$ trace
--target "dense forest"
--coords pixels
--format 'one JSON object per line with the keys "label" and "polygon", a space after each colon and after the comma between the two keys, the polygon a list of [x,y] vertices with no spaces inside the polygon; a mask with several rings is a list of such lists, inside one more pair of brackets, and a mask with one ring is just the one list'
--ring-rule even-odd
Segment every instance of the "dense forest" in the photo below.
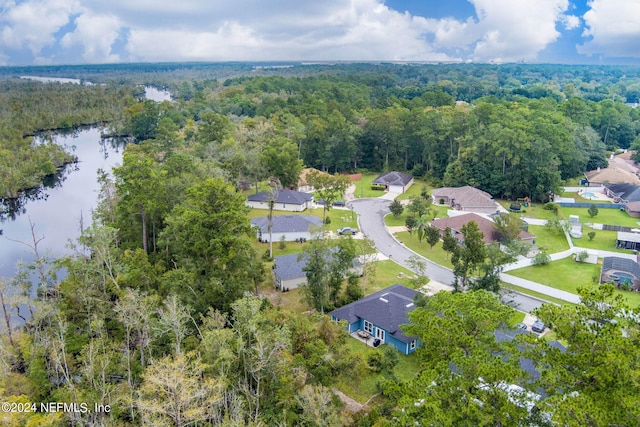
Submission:
{"label": "dense forest", "polygon": [[[255,248],[240,181],[258,185],[273,176],[283,186],[293,186],[303,165],[331,172],[402,170],[444,185],[475,185],[498,197],[543,200],[565,181],[607,163],[608,151],[638,145],[638,112],[626,102],[636,102],[640,89],[640,72],[632,68],[490,65],[400,65],[386,64],[298,65],[287,68],[194,64],[138,65],[115,67],[107,86],[50,85],[7,78],[7,102],[2,103],[17,142],[35,131],[101,122],[106,133],[131,136],[120,167],[99,176],[102,191],[92,227],[86,227],[70,255],[54,262],[40,255],[34,240],[35,263],[0,283],[4,324],[0,357],[0,401],[15,404],[0,414],[0,424],[12,426],[43,425],[239,425],[364,426],[417,425],[634,425],[638,420],[640,324],[609,286],[583,291],[583,306],[546,306],[538,313],[565,345],[564,351],[532,336],[498,340],[495,330],[507,328],[514,311],[489,292],[443,293],[419,301],[405,330],[422,341],[413,372],[401,371],[395,349],[378,350],[366,357],[349,345],[342,327],[314,310],[301,312],[274,307],[262,294],[269,283],[270,260]],[[9,70],[5,73],[58,74],[92,81],[107,80],[109,66]],[[373,377],[376,392],[362,411],[348,412],[332,390],[358,391]],[[136,98],[134,82],[169,87],[175,101],[158,103]],[[41,412],[40,402],[88,402],[110,410]],[[534,379],[518,362],[526,355],[543,374]],[[339,282],[334,306],[350,300]],[[27,137],[23,155],[37,150]],[[59,281],[55,274],[61,266],[67,274]],[[36,401],[38,412],[23,408]]]}

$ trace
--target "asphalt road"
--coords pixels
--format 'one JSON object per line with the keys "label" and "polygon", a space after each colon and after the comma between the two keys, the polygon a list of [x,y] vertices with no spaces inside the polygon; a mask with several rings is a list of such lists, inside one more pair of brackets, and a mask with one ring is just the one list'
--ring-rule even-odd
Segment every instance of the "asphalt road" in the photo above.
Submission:
{"label": "asphalt road", "polygon": [[[417,257],[427,265],[426,274],[429,278],[444,284],[452,284],[454,276],[452,271],[429,260],[415,253],[401,244],[389,233],[384,223],[384,217],[389,211],[390,200],[377,199],[359,199],[348,202],[347,206],[358,214],[359,227],[362,233],[373,241],[377,250],[405,268],[414,271],[407,260],[411,257]],[[518,293],[511,293],[502,297],[504,301],[522,311],[529,312],[543,304],[542,300]]]}

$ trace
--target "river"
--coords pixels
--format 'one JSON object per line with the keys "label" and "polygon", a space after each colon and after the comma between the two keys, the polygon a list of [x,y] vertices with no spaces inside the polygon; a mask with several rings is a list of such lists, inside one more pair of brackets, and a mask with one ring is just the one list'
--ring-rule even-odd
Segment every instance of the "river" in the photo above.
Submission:
{"label": "river", "polygon": [[[0,280],[4,280],[15,275],[17,263],[21,261],[29,263],[35,259],[33,252],[26,244],[32,245],[31,223],[36,238],[41,240],[38,247],[41,256],[57,258],[68,253],[67,243],[74,240],[80,235],[81,223],[86,227],[91,223],[92,210],[96,207],[99,189],[97,170],[101,169],[109,172],[121,162],[123,146],[100,138],[100,129],[92,128],[78,131],[71,135],[58,134],[53,137],[55,142],[68,148],[78,159],[78,163],[68,165],[52,188],[40,188],[36,192],[38,196],[20,200],[24,203],[15,215],[8,214],[0,224]],[[170,100],[170,95],[166,92],[151,88],[146,88],[145,93],[149,98],[157,101]]]}
{"label": "river", "polygon": [[19,261],[32,262],[34,258],[32,250],[23,243],[33,244],[30,224],[33,224],[35,237],[42,240],[39,246],[40,254],[56,258],[67,253],[66,245],[70,239],[75,240],[80,234],[81,219],[85,227],[91,223],[91,211],[96,205],[99,186],[97,179],[97,169],[109,171],[122,160],[122,147],[105,141],[101,141],[99,128],[78,131],[75,135],[64,136],[60,135],[54,137],[55,142],[63,146],[74,147],[72,151],[78,157],[78,163],[68,165],[62,174],[61,180],[52,188],[45,188],[40,191],[41,196],[35,200],[27,200],[20,213],[16,214],[14,219],[8,218],[0,226],[2,233],[0,240],[0,277],[9,277],[14,275],[16,265]]}

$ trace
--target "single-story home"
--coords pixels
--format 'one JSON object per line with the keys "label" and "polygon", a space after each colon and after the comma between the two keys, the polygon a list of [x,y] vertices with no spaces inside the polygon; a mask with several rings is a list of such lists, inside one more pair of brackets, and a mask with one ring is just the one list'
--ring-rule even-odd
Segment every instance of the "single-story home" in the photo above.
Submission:
{"label": "single-story home", "polygon": [[489,214],[493,214],[497,212],[499,208],[498,204],[489,193],[470,186],[464,186],[462,187],[444,187],[432,190],[431,192],[434,204],[443,204],[451,207],[456,210]]}
{"label": "single-story home", "polygon": [[416,308],[414,301],[419,292],[399,284],[395,284],[377,292],[335,310],[330,313],[333,321],[347,320],[346,330],[352,335],[356,334],[361,337],[365,337],[372,342],[376,340],[380,344],[391,344],[404,354],[411,354],[421,343],[414,337],[407,337],[399,326],[409,323],[407,314]]}
{"label": "single-story home", "polygon": [[600,283],[615,283],[617,286],[626,282],[635,290],[640,290],[640,266],[635,260],[619,257],[605,257],[603,260],[600,279]]}
{"label": "single-story home", "polygon": [[302,192],[312,192],[316,189],[307,182],[307,177],[310,172],[314,171],[318,173],[327,175],[327,173],[318,170],[314,168],[305,168],[300,172],[299,179],[297,185],[297,191]]}
{"label": "single-story home", "polygon": [[[455,238],[461,246],[464,242],[464,237],[462,233],[462,227],[473,220],[477,224],[479,229],[483,234],[483,241],[488,244],[501,241],[501,237],[500,233],[494,229],[492,221],[482,216],[475,213],[469,213],[450,217],[437,219],[430,222],[430,225],[439,229],[443,238],[448,227]],[[535,236],[523,230],[519,233],[519,240],[532,244],[534,243]]]}
{"label": "single-story home", "polygon": [[[275,202],[273,210],[284,211],[301,212],[309,208],[313,207],[313,195],[308,193],[301,192],[293,190],[282,189],[275,192]],[[268,191],[264,191],[256,194],[249,195],[245,203],[247,207],[262,209],[269,209],[269,203],[274,195]]]}
{"label": "single-story home", "polygon": [[587,186],[598,186],[606,184],[618,184],[622,183],[640,185],[640,179],[633,173],[618,167],[612,165],[612,166],[605,168],[599,168],[596,170],[585,172],[584,174],[587,181]]}
{"label": "single-story home", "polygon": [[372,181],[372,185],[383,186],[385,187],[387,191],[394,193],[403,193],[413,184],[414,180],[413,176],[409,174],[394,171],[382,174],[377,177]]}
{"label": "single-story home", "polygon": [[625,210],[630,217],[639,218],[640,218],[640,201],[636,201],[632,202],[629,202],[625,203]]}
{"label": "single-story home", "polygon": [[616,244],[616,248],[623,249],[636,250],[640,250],[640,233],[626,232],[619,231],[617,233]]}
{"label": "single-story home", "polygon": [[[298,288],[307,282],[306,273],[304,270],[307,264],[306,258],[296,253],[274,257],[273,275],[275,288],[282,291],[286,291]],[[364,264],[356,257],[353,262],[353,266],[348,272],[360,276],[364,273]]]}
{"label": "single-story home", "polygon": [[[282,216],[272,216],[272,226],[271,235],[274,243],[282,240],[287,241],[310,240],[313,230],[322,226],[322,221],[319,217],[308,215],[282,215]],[[269,242],[270,235],[268,227],[269,223],[268,217],[258,217],[250,219],[252,227],[256,228],[256,236],[259,241],[264,242]]]}
{"label": "single-story home", "polygon": [[604,194],[613,199],[615,203],[621,202],[623,203],[640,201],[640,185],[637,185],[625,183],[609,183],[603,185],[603,190]]}

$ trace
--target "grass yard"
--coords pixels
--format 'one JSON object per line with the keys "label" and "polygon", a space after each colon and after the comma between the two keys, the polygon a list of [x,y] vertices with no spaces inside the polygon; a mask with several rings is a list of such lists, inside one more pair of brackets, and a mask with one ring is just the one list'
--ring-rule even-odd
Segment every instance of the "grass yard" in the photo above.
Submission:
{"label": "grass yard", "polygon": [[369,295],[370,294],[378,291],[394,284],[401,284],[408,287],[412,287],[410,280],[406,277],[415,274],[391,260],[386,260],[382,261],[377,261],[375,278],[372,284],[367,285],[365,289],[365,294]]}
{"label": "grass yard", "polygon": [[598,214],[594,217],[589,217],[587,212],[588,208],[570,208],[564,207],[560,209],[564,215],[564,217],[568,219],[570,215],[578,215],[581,223],[594,223],[625,226],[633,228],[638,227],[639,218],[631,218],[626,212],[619,209],[604,208],[600,208]]}
{"label": "grass yard", "polygon": [[[337,388],[350,397],[361,403],[367,402],[374,395],[378,393],[377,384],[385,379],[383,375],[369,370],[366,375],[357,377],[350,377],[348,376],[339,378],[336,384]],[[399,359],[398,363],[394,369],[394,375],[401,380],[411,380],[420,370],[420,360],[416,354],[405,355],[399,352]],[[376,350],[353,338],[347,340],[346,346],[351,354],[351,359],[358,357],[362,357],[366,362],[367,356],[378,350]]]}
{"label": "grass yard", "polygon": [[[395,217],[391,214],[386,215],[384,219],[387,226],[404,226],[406,222],[406,218],[409,214],[405,206],[405,209],[401,215],[397,217]],[[435,205],[431,204],[430,209],[429,218],[443,218],[448,217],[447,211],[451,208],[445,206]]]}
{"label": "grass yard", "polygon": [[385,192],[382,190],[371,190],[372,181],[381,174],[375,173],[368,173],[362,175],[362,180],[354,182],[356,187],[353,195],[357,198],[376,198],[382,196]]}
{"label": "grass yard", "polygon": [[401,200],[407,200],[416,197],[420,196],[423,187],[426,187],[429,191],[431,188],[427,182],[422,180],[414,179],[413,185],[404,193],[399,195],[396,199]]}
{"label": "grass yard", "polygon": [[594,199],[590,199],[583,197],[576,192],[564,192],[559,195],[562,197],[570,198],[574,198],[575,202],[580,203],[592,203],[597,205],[598,204],[611,204],[611,201],[606,200]]}
{"label": "grass yard", "polygon": [[[616,248],[617,232],[608,230],[594,230],[589,227],[583,227],[583,237],[579,239],[572,239],[575,246],[588,249],[604,250],[608,251],[624,253],[632,253],[631,250],[620,249]],[[590,241],[587,234],[592,231],[596,233],[595,237]]]}
{"label": "grass yard", "polygon": [[[601,267],[599,264],[578,263],[569,258],[555,261],[543,266],[533,266],[511,271],[507,273],[515,276],[536,282],[558,289],[577,294],[578,287],[594,286],[594,279],[598,284]],[[619,291],[626,298],[628,303],[633,307],[640,305],[640,293]]]}
{"label": "grass yard", "polygon": [[424,239],[420,243],[417,237],[417,233],[413,232],[411,237],[407,231],[403,232],[395,233],[396,238],[403,244],[413,251],[438,264],[448,268],[453,268],[450,259],[450,255],[442,249],[442,241],[438,243],[431,249]]}
{"label": "grass yard", "polygon": [[543,226],[528,225],[528,231],[535,236],[535,243],[538,248],[543,249],[549,254],[563,251],[569,249],[569,244],[564,233],[560,234],[548,230]]}

